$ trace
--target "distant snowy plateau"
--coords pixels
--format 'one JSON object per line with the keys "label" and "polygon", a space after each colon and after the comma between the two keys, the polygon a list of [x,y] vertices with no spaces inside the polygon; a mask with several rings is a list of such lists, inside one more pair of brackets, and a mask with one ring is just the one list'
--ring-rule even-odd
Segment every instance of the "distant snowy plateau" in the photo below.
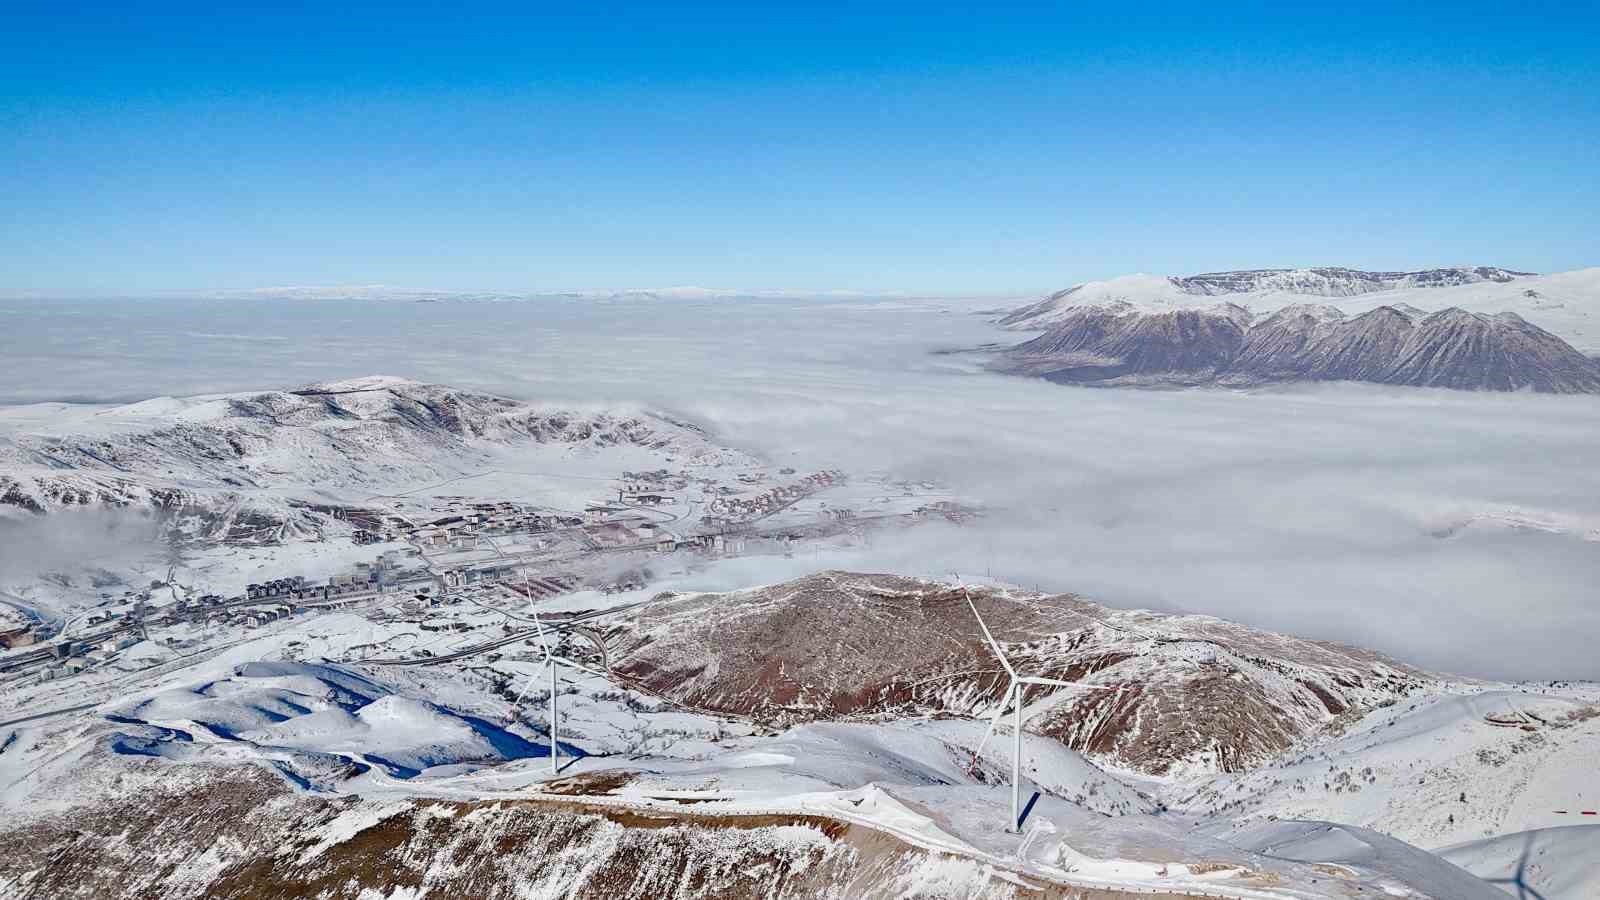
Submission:
{"label": "distant snowy plateau", "polygon": [[1044,331],[1038,337],[1004,351],[993,365],[997,370],[1075,384],[1149,387],[1207,385],[1242,387],[1298,381],[1347,381],[1474,390],[1600,394],[1600,268],[1542,276],[1493,267],[1462,267],[1410,272],[1370,272],[1340,268],[1270,269],[1177,276],[1134,275],[1077,285],[1005,314],[997,322],[1008,328]]}
{"label": "distant snowy plateau", "polygon": [[[1112,609],[1076,595],[1040,593],[997,581],[958,582],[830,570],[730,592],[647,588],[653,579],[758,554],[793,556],[796,546],[868,540],[874,528],[958,527],[977,512],[932,484],[772,465],[688,421],[644,410],[558,409],[442,386],[379,376],[293,389],[105,406],[44,404],[0,410],[0,532],[17,541],[76,516],[148,522],[154,559],[53,558],[49,539],[31,545],[42,574],[30,584],[0,583],[0,820],[0,898],[925,898],[1489,898],[1520,895],[1562,900],[1600,897],[1600,684],[1498,683],[1445,676],[1369,650],[1279,634],[1204,616]],[[1035,685],[1023,696],[1023,734],[1013,745],[1004,668],[983,639],[976,610],[1015,669],[1076,686]],[[1022,831],[1009,832],[1012,763],[1021,766]],[[1205,276],[1223,292],[1266,275]],[[1482,279],[1500,287],[1523,277],[1489,272]],[[564,659],[552,682],[544,648]]]}

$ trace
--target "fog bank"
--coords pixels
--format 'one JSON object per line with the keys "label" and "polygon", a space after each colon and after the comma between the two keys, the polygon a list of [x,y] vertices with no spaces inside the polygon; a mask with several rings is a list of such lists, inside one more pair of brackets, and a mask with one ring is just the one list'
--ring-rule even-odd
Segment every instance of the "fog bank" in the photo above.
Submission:
{"label": "fog bank", "polygon": [[0,401],[133,400],[158,395],[290,386],[337,377],[382,373],[493,390],[529,399],[658,407],[695,418],[727,440],[800,467],[828,466],[942,480],[989,511],[971,528],[922,528],[853,552],[727,564],[703,575],[707,587],[774,580],[834,566],[925,574],[973,571],[1044,589],[1077,591],[1108,604],[1203,612],[1309,636],[1352,641],[1437,669],[1496,677],[1600,677],[1600,662],[1590,645],[1600,629],[1593,588],[1600,576],[1600,398],[1488,395],[1344,385],[1256,392],[1096,390],[991,375],[970,355],[937,355],[931,350],[1019,338],[990,328],[968,305],[946,302],[764,299],[711,301],[541,302],[494,304],[276,301],[0,304],[0,352],[12,373],[0,384]]}

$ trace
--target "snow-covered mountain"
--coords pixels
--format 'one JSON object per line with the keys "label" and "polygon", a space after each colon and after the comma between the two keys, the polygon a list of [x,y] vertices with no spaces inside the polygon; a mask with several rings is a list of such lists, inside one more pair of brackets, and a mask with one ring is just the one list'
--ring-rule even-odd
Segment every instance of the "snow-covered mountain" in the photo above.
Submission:
{"label": "snow-covered mountain", "polygon": [[744,454],[716,446],[698,427],[649,412],[562,409],[409,380],[378,376],[308,386],[301,389],[152,400],[111,407],[40,404],[0,410],[0,515],[40,514],[67,507],[105,506],[155,510],[176,517],[199,517],[198,525],[214,538],[278,540],[316,527],[319,505],[349,502],[382,491],[460,476],[488,453],[515,447],[557,447],[576,454],[630,448],[689,464],[747,460]]}
{"label": "snow-covered mountain", "polygon": [[1317,267],[1302,269],[1270,269],[1212,273],[1174,278],[1175,285],[1188,293],[1213,295],[1276,292],[1328,297],[1349,297],[1378,292],[1414,288],[1437,288],[1489,282],[1502,284],[1535,274],[1496,267],[1458,267],[1406,272],[1373,272],[1337,267]]}
{"label": "snow-covered mountain", "polygon": [[1115,311],[1149,313],[1208,307],[1224,300],[1261,316],[1295,304],[1331,303],[1350,316],[1386,306],[1417,314],[1454,307],[1490,316],[1510,311],[1557,335],[1588,355],[1600,354],[1600,267],[1539,276],[1495,267],[1463,267],[1401,273],[1332,268],[1250,270],[1186,276],[1131,275],[1076,285],[1009,312],[998,321],[1015,329],[1045,329],[1085,307]]}
{"label": "snow-covered mountain", "polygon": [[1218,384],[1244,386],[1293,381],[1351,381],[1475,390],[1600,393],[1600,362],[1515,313],[1481,314],[1453,307],[1431,314],[1385,305],[1350,318],[1333,306],[1295,304],[1258,319],[1246,308],[1230,303],[1143,313],[1125,304],[1110,307],[1090,306],[1067,309],[1043,334],[1006,351],[996,368],[1010,373],[1040,376],[1063,383],[1146,386]]}

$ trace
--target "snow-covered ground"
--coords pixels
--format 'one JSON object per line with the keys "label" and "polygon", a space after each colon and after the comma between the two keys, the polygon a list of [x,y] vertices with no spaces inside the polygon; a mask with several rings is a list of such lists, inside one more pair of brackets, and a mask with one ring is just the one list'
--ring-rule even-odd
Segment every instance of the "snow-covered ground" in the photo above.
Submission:
{"label": "snow-covered ground", "polygon": [[[1151,778],[1102,766],[1048,738],[1029,733],[1023,742],[1024,801],[1039,790],[1022,835],[1007,834],[1011,740],[989,741],[975,770],[968,766],[986,724],[949,718],[817,723],[776,731],[742,719],[688,711],[608,678],[568,669],[561,676],[560,772],[549,769],[547,673],[527,642],[437,666],[386,666],[360,662],[439,636],[466,645],[519,610],[484,606],[393,618],[374,610],[313,615],[226,640],[190,658],[152,657],[151,668],[24,686],[8,698],[6,720],[87,703],[88,709],[0,727],[0,774],[7,816],[23,820],[94,798],[63,789],[90,760],[161,758],[176,766],[257,763],[309,793],[400,799],[582,798],[584,802],[698,815],[817,814],[881,829],[913,844],[966,856],[1030,877],[1079,886],[1206,891],[1230,897],[1310,897],[1362,887],[1395,896],[1492,897],[1494,889],[1421,849],[1489,834],[1513,836],[1448,850],[1450,858],[1491,876],[1520,833],[1552,824],[1540,809],[1559,802],[1580,808],[1600,743],[1600,688],[1584,685],[1538,689],[1463,683],[1380,709],[1260,770],[1223,776]],[[1583,831],[1550,844],[1541,873],[1576,858],[1593,834]],[[1592,882],[1592,867],[1567,877],[1565,898]],[[476,623],[466,632],[426,632],[423,625],[451,621]]]}
{"label": "snow-covered ground", "polygon": [[1225,812],[1239,821],[1312,815],[1373,828],[1418,845],[1431,848],[1498,835],[1573,823],[1581,809],[1595,809],[1600,797],[1594,774],[1600,770],[1600,685],[1460,688],[1375,710],[1336,739],[1319,743],[1258,770],[1213,778],[1173,805],[1193,813]]}
{"label": "snow-covered ground", "polygon": [[1515,897],[1536,897],[1545,900],[1590,900],[1600,896],[1600,823],[1537,829],[1454,845],[1437,851],[1443,858],[1491,882]]}

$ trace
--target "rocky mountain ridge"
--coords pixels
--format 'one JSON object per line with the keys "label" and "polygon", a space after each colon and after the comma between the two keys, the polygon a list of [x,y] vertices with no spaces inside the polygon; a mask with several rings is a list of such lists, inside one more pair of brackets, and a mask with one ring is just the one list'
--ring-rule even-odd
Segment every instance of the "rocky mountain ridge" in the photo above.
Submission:
{"label": "rocky mountain ridge", "polygon": [[1275,290],[1322,297],[1346,297],[1375,292],[1417,287],[1432,288],[1487,282],[1505,283],[1537,274],[1490,266],[1440,268],[1409,272],[1376,272],[1340,267],[1287,268],[1247,270],[1172,277],[1173,284],[1187,293],[1209,296]]}
{"label": "rocky mountain ridge", "polygon": [[1488,316],[1511,312],[1560,337],[1586,355],[1600,356],[1600,266],[1539,276],[1491,265],[1402,272],[1373,272],[1340,267],[1247,270],[1183,275],[1127,275],[1078,284],[998,315],[996,323],[1011,330],[1046,330],[1090,307],[1118,313],[1156,313],[1209,308],[1225,301],[1250,311],[1259,320],[1285,308],[1307,304],[1332,304],[1351,317],[1383,307],[1395,308],[1419,320],[1431,313],[1453,307]]}
{"label": "rocky mountain ridge", "polygon": [[1298,381],[1350,381],[1470,390],[1600,393],[1600,363],[1511,311],[1490,316],[1452,308],[1429,314],[1384,305],[1350,318],[1332,305],[1290,305],[1260,319],[1241,306],[1229,303],[1206,308],[1151,312],[1091,306],[1069,310],[1043,335],[1006,350],[994,367],[999,371],[1043,377],[1056,382],[1109,386],[1249,386]]}
{"label": "rocky mountain ridge", "polygon": [[1087,306],[1147,312],[1214,302],[1205,298],[1229,297],[1253,309],[1258,305],[1251,300],[1274,298],[1277,306],[1292,303],[1294,298],[1348,298],[1393,291],[1427,290],[1477,284],[1506,284],[1537,275],[1497,267],[1476,266],[1433,269],[1411,272],[1373,272],[1341,267],[1281,268],[1212,272],[1186,276],[1137,274],[1078,284],[1011,311],[998,320],[1002,326],[1018,328],[1043,328],[1070,311]]}

